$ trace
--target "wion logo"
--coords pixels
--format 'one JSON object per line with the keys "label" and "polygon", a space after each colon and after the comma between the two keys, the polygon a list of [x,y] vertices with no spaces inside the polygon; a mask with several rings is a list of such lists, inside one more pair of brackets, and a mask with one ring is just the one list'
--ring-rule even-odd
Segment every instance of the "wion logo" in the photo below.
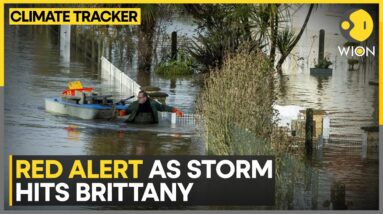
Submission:
{"label": "wion logo", "polygon": [[338,49],[341,55],[350,56],[358,56],[356,57],[365,56],[371,56],[369,55],[375,56],[375,46],[369,47],[360,45],[360,43],[368,39],[373,32],[374,26],[373,20],[370,14],[366,11],[362,9],[354,9],[346,12],[342,18],[340,22],[340,30],[342,34],[346,39],[350,41],[352,45],[338,46]]}

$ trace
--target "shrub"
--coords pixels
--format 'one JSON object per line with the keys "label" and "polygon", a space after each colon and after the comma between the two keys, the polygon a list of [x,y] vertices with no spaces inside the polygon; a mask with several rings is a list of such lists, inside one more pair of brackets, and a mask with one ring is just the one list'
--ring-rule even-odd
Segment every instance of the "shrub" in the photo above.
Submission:
{"label": "shrub", "polygon": [[185,63],[176,61],[177,60],[173,60],[169,61],[163,62],[157,65],[156,69],[156,73],[163,76],[170,77],[182,75],[188,75],[193,74],[193,71],[190,66]]}
{"label": "shrub", "polygon": [[193,62],[191,58],[192,57],[187,57],[181,54],[178,60],[165,59],[156,66],[155,71],[158,75],[160,75],[164,77],[172,78],[173,77],[190,75],[194,73],[193,70]]}
{"label": "shrub", "polygon": [[332,62],[330,61],[326,58],[322,59],[324,60],[319,61],[319,63],[315,65],[315,69],[316,68],[328,69],[331,64],[332,66]]}
{"label": "shrub", "polygon": [[[221,68],[210,71],[209,75],[205,80],[203,88],[197,102],[197,113],[202,117],[199,128],[201,129],[202,136],[207,148],[207,153],[214,155],[275,155],[276,199],[274,208],[283,208],[287,204],[286,200],[292,193],[291,187],[303,176],[297,176],[304,166],[303,161],[299,161],[303,152],[303,148],[292,150],[291,143],[284,131],[278,128],[275,119],[276,113],[273,109],[273,105],[276,99],[276,95],[274,92],[274,73],[268,60],[268,58],[261,53],[252,53],[242,50],[238,54],[227,56]],[[289,153],[295,151],[298,155],[290,156]]]}
{"label": "shrub", "polygon": [[[274,82],[273,71],[267,58],[261,53],[250,53],[247,51],[241,51],[237,54],[226,57],[222,67],[220,70],[215,69],[210,72],[210,76],[206,79],[204,87],[197,103],[197,112],[201,115],[203,119],[202,123],[203,137],[206,144],[208,153],[218,155],[231,155],[269,154],[275,152],[275,148],[280,146],[273,137],[278,131],[274,117],[273,104],[276,98],[275,94],[273,91]],[[273,141],[278,144],[272,144]]]}

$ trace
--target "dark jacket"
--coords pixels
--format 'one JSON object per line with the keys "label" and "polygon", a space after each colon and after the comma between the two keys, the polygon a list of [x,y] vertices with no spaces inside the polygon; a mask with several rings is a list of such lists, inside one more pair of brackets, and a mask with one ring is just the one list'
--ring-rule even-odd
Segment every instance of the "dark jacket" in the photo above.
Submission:
{"label": "dark jacket", "polygon": [[[150,98],[148,98],[153,114],[154,123],[158,123],[158,111],[162,111],[171,112],[174,108],[170,106],[163,104],[160,103]],[[124,122],[134,122],[134,118],[136,117],[139,107],[139,105],[138,101],[135,101],[129,105],[127,110],[126,110],[129,115],[127,120]]]}

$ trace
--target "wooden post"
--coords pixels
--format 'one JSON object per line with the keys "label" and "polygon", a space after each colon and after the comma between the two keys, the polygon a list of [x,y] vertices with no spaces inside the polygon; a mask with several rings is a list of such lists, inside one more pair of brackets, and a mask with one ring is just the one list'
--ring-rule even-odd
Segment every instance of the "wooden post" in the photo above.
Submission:
{"label": "wooden post", "polygon": [[177,58],[177,32],[173,31],[171,35],[171,58],[172,60],[176,60]]}
{"label": "wooden post", "polygon": [[109,59],[107,60],[112,61],[112,48],[113,44],[112,46],[112,41],[110,37],[108,38],[109,42],[108,40],[109,44],[109,49],[108,50],[109,54],[108,55]]}
{"label": "wooden post", "polygon": [[82,45],[84,45],[83,40],[83,36],[80,32],[79,34],[78,37],[79,35],[78,46],[79,50],[81,50],[82,52],[83,48]]}
{"label": "wooden post", "polygon": [[80,45],[79,36],[79,30],[80,28],[76,26],[75,30],[74,34],[75,32],[75,50],[77,53],[78,47],[79,43]]}
{"label": "wooden post", "polygon": [[306,110],[306,117],[305,134],[305,142],[306,154],[310,155],[312,154],[313,142],[313,109],[309,108],[307,109]]}
{"label": "wooden post", "polygon": [[170,81],[170,87],[171,89],[175,89],[176,87],[176,79],[174,78],[173,77]]}
{"label": "wooden post", "polygon": [[83,52],[84,50],[85,61],[87,59],[87,55],[88,43],[88,39],[86,35],[84,35],[84,47]]}
{"label": "wooden post", "polygon": [[336,210],[343,210],[347,209],[345,198],[345,184],[338,182],[334,182],[331,187],[331,201],[333,205],[333,209]]}
{"label": "wooden post", "polygon": [[76,41],[75,33],[77,29],[75,28],[78,26],[74,25],[70,27],[72,28],[71,31],[70,36],[71,34],[70,38],[71,36],[71,45],[75,45]]}
{"label": "wooden post", "polygon": [[325,32],[322,28],[319,33],[319,44],[318,59],[318,64],[319,64],[323,61],[324,57],[324,46]]}
{"label": "wooden post", "polygon": [[96,58],[95,53],[95,45],[94,38],[93,36],[90,40],[91,44],[91,61],[92,61]]}
{"label": "wooden post", "polygon": [[98,39],[97,42],[98,47],[97,58],[97,62],[100,63],[100,59],[102,55],[103,57],[103,39],[102,37]]}
{"label": "wooden post", "polygon": [[96,39],[93,39],[92,42],[93,46],[92,44],[92,55],[93,53],[92,58],[92,62],[97,62],[98,54],[98,44]]}

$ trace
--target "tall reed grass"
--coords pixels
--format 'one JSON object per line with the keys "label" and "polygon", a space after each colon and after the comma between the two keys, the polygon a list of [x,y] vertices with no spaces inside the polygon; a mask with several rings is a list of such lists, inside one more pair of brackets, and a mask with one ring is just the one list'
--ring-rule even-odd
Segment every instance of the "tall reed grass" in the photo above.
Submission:
{"label": "tall reed grass", "polygon": [[276,114],[272,106],[276,100],[276,95],[274,89],[274,71],[271,67],[267,57],[262,53],[249,53],[246,49],[234,55],[227,56],[221,69],[212,70],[209,75],[205,80],[203,88],[197,102],[197,113],[201,116],[200,125],[200,130],[206,146],[207,153],[213,155],[275,155],[276,185],[276,205],[265,209],[285,208],[292,191],[294,184],[301,174],[303,162],[299,161],[303,152],[298,150],[292,150],[291,143],[288,138],[286,132],[277,127]]}
{"label": "tall reed grass", "polygon": [[280,152],[285,152],[287,148],[287,140],[285,134],[277,127],[273,105],[276,100],[276,95],[274,91],[274,71],[269,62],[267,56],[260,52],[250,52],[245,48],[236,54],[227,56],[221,69],[212,70],[209,75],[205,80],[204,86],[197,102],[197,113],[202,116],[203,122],[201,125],[204,140],[209,154],[222,155],[254,155],[258,154],[265,155],[271,155]]}

